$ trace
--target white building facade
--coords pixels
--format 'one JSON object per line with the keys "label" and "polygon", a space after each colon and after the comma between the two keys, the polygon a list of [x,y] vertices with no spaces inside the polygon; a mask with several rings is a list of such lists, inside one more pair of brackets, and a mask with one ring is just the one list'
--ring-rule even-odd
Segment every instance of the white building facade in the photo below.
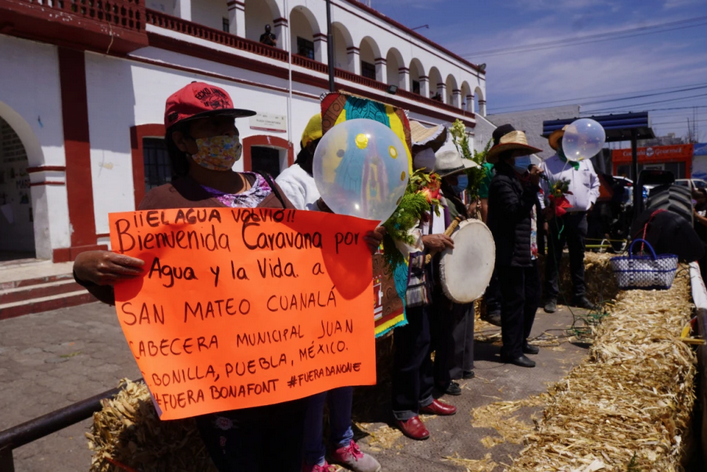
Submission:
{"label": "white building facade", "polygon": [[[0,0],[0,42],[0,254],[68,261],[81,251],[108,246],[108,213],[134,210],[147,189],[165,182],[171,174],[163,140],[164,101],[174,91],[193,81],[206,81],[229,91],[236,107],[257,110],[258,116],[237,120],[245,153],[236,170],[264,170],[276,174],[292,163],[299,148],[299,138],[309,118],[319,111],[321,93],[328,91],[326,0],[147,0],[117,0],[110,2],[76,2]],[[430,125],[462,120],[473,137],[476,113],[485,114],[486,83],[483,70],[355,0],[331,0],[336,88],[407,109],[411,118]],[[275,48],[258,42],[267,23],[278,38]]]}

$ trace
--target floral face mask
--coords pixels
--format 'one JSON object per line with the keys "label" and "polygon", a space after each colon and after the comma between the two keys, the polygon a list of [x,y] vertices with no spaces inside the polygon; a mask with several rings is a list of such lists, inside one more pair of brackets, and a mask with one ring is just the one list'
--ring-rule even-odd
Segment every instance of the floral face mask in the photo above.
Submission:
{"label": "floral face mask", "polygon": [[233,166],[236,161],[240,159],[242,152],[242,145],[239,140],[238,136],[232,136],[223,135],[206,138],[199,138],[195,140],[198,148],[198,152],[192,155],[193,160],[204,168],[217,171],[229,171]]}

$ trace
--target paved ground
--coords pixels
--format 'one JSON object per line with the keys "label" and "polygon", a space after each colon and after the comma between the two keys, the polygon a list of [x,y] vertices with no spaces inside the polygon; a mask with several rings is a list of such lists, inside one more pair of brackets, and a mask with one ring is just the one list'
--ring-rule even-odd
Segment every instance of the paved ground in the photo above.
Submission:
{"label": "paved ground", "polygon": [[[113,308],[96,303],[0,321],[0,431],[116,386],[120,377],[139,378],[139,373],[121,332]],[[520,445],[502,444],[487,450],[479,440],[495,433],[491,430],[472,427],[470,413],[472,409],[495,401],[520,399],[547,390],[547,383],[559,380],[570,367],[581,360],[587,349],[567,343],[555,349],[542,349],[540,355],[535,356],[539,367],[528,369],[502,364],[498,360],[498,346],[490,343],[477,343],[476,379],[464,382],[463,396],[445,398],[460,409],[455,417],[430,419],[427,423],[432,435],[430,440],[421,443],[399,438],[388,448],[363,446],[377,456],[387,471],[431,471],[464,470],[441,459],[456,453],[465,458],[478,459],[491,452],[495,462],[509,464],[511,456],[521,449]],[[88,430],[90,419],[14,451],[17,472],[75,472],[88,470],[90,455],[83,433]],[[571,315],[565,309],[550,316],[539,310],[533,335],[537,336],[547,330],[560,330],[571,324]],[[375,423],[373,430],[390,421],[385,404],[366,412],[359,420]],[[381,385],[372,397],[387,398],[386,385]]]}

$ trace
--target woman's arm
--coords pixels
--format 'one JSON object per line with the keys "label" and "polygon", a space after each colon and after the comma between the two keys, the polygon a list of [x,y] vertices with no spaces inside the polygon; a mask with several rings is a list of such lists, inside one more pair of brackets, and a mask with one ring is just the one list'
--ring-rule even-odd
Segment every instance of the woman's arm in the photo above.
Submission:
{"label": "woman's arm", "polygon": [[113,305],[115,301],[114,298],[113,285],[122,281],[133,279],[141,275],[144,261],[127,256],[114,253],[110,251],[88,251],[79,254],[74,262],[73,270],[76,281],[102,302]]}

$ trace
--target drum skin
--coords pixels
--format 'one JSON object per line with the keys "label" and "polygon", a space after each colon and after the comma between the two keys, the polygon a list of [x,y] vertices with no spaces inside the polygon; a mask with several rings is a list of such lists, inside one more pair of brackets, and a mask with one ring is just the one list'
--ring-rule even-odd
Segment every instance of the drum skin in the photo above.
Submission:
{"label": "drum skin", "polygon": [[491,232],[485,224],[479,220],[466,220],[460,223],[459,229],[450,236],[454,241],[454,248],[445,250],[441,255],[440,264],[440,280],[444,293],[448,298],[456,303],[463,304],[472,302],[483,295],[491,279],[495,264],[495,243]]}

